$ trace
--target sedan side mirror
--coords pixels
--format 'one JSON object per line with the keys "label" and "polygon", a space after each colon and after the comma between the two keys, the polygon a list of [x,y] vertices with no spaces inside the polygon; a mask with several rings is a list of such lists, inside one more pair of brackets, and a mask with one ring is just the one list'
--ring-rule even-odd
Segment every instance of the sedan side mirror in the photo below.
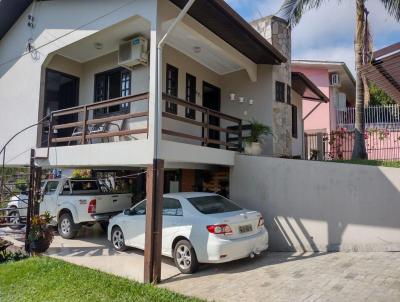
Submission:
{"label": "sedan side mirror", "polygon": [[123,212],[124,215],[131,215],[131,213],[130,209],[125,209]]}

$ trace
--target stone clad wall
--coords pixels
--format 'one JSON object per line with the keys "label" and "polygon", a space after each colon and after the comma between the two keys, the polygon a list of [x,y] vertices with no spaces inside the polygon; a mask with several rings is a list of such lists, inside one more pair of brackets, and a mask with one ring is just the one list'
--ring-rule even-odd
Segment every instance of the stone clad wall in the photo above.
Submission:
{"label": "stone clad wall", "polygon": [[[251,24],[257,31],[287,58],[287,63],[273,66],[273,74],[272,78],[273,82],[272,89],[275,90],[275,82],[279,81],[291,86],[291,33],[291,29],[286,21],[280,18],[273,16],[269,16],[253,21]],[[272,127],[274,135],[273,144],[273,154],[276,156],[292,156],[291,116],[291,105],[274,101],[272,108],[273,114],[273,122]],[[275,96],[275,91],[273,91],[273,96]]]}

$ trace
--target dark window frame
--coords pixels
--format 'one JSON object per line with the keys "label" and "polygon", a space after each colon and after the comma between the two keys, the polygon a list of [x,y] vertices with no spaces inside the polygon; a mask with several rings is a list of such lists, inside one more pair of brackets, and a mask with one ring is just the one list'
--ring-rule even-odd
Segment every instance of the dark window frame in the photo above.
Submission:
{"label": "dark window frame", "polygon": [[294,138],[298,138],[298,125],[297,106],[293,105],[291,105],[292,113],[292,137]]}
{"label": "dark window frame", "polygon": [[279,81],[275,81],[275,99],[278,103],[279,102],[285,103],[285,83]]}
{"label": "dark window frame", "polygon": [[[183,210],[181,202],[177,199],[175,198],[165,197],[163,198],[163,202],[162,215],[165,216],[183,216]],[[174,214],[171,213],[166,211],[166,207],[165,207],[167,203],[166,202],[167,200],[174,201],[180,206],[176,208],[174,208],[175,212]]]}
{"label": "dark window frame", "polygon": [[[55,195],[55,194],[57,191],[59,183],[60,182],[55,180],[51,180],[47,182],[45,187],[43,191],[44,195],[48,196]],[[53,188],[49,191],[48,189],[52,184],[56,184],[55,188]]]}
{"label": "dark window frame", "polygon": [[[196,104],[196,92],[197,86],[196,81],[196,77],[188,73],[186,73],[186,101],[190,102],[191,103]],[[196,112],[195,110],[190,108],[186,108],[185,110],[185,114],[186,118],[194,119],[195,121],[196,117]]]}
{"label": "dark window frame", "polygon": [[285,86],[287,87],[286,92],[286,98],[287,104],[291,104],[292,99],[291,90],[291,86],[289,85]]}
{"label": "dark window frame", "polygon": [[[120,90],[119,97],[122,97],[131,95],[132,79],[132,75],[131,71],[125,68],[121,67],[117,67],[109,70],[103,71],[94,75],[94,103],[99,102],[110,99],[109,82],[109,77],[116,73],[120,73]],[[98,117],[128,113],[130,112],[130,103],[126,103],[118,105],[99,109],[94,111],[94,117]]]}
{"label": "dark window frame", "polygon": [[[166,69],[166,94],[167,94],[174,97],[178,97],[179,77],[179,69],[176,67],[169,64],[167,64]],[[172,114],[176,114],[177,116],[177,104],[170,102],[166,102],[166,106],[165,111]]]}

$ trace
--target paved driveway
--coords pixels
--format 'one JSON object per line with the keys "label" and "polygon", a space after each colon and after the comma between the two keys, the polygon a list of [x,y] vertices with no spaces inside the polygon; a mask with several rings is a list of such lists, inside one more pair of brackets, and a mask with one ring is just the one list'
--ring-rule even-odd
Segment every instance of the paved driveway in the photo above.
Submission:
{"label": "paved driveway", "polygon": [[[198,273],[191,275],[181,275],[170,259],[164,257],[162,267],[162,275],[163,281],[160,286],[188,295],[216,301],[365,301],[400,301],[400,253],[374,253],[267,253],[253,259],[247,259],[220,265],[203,265]],[[47,254],[73,263],[89,267],[138,281],[142,281],[143,273],[143,252],[133,249],[125,253],[115,252],[107,241],[103,232],[97,228],[85,228],[78,238],[74,240],[64,240],[57,235]]]}
{"label": "paved driveway", "polygon": [[181,293],[206,299],[220,301],[364,301],[400,301],[400,253],[331,253],[327,254],[309,253],[302,254],[282,253],[266,253],[258,258],[241,260],[236,262],[215,266],[209,266],[192,276],[179,275],[163,282],[162,286]]}
{"label": "paved driveway", "polygon": [[[72,240],[66,240],[56,235],[51,245],[46,254],[52,257],[56,258],[76,264],[96,269],[137,281],[143,282],[144,266],[144,259],[142,251],[135,249],[128,250],[127,252],[118,252],[114,250],[112,246],[108,241],[105,234],[97,225],[91,228],[85,227],[82,228],[77,238]],[[179,274],[179,270],[174,266],[173,262],[168,258],[164,258],[162,268],[162,278],[167,279]]]}

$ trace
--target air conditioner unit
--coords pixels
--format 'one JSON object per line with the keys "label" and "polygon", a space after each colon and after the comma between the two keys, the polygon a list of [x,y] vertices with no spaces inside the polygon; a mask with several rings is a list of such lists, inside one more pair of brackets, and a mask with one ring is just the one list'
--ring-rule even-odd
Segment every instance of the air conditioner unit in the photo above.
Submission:
{"label": "air conditioner unit", "polygon": [[119,44],[118,59],[118,64],[127,68],[131,68],[138,65],[147,65],[148,61],[149,52],[148,51],[148,40],[141,36],[137,36],[139,37],[135,37],[128,41],[125,41]]}
{"label": "air conditioner unit", "polygon": [[340,81],[340,77],[338,73],[333,73],[331,74],[330,75],[330,85],[333,86],[339,87],[341,85]]}

